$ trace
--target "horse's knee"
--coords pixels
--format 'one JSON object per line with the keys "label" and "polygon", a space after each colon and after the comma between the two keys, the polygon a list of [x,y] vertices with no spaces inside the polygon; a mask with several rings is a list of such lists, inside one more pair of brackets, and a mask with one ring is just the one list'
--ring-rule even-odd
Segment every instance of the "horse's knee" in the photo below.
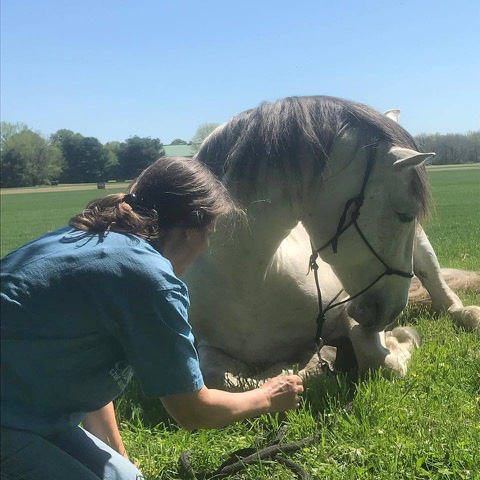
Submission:
{"label": "horse's knee", "polygon": [[418,348],[421,344],[421,338],[417,331],[411,327],[405,326],[403,327],[395,327],[392,331],[386,332],[386,341],[388,347],[388,339],[392,337],[396,339],[399,344],[405,344],[409,348]]}

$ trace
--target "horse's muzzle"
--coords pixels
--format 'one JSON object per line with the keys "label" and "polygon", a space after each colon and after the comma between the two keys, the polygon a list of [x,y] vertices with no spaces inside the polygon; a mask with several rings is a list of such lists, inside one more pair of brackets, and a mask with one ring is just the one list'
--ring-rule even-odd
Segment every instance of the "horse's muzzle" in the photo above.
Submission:
{"label": "horse's muzzle", "polygon": [[382,331],[396,320],[406,306],[406,302],[403,304],[393,305],[383,299],[379,300],[373,295],[365,295],[353,300],[348,307],[347,310],[348,315],[364,327],[376,331]]}

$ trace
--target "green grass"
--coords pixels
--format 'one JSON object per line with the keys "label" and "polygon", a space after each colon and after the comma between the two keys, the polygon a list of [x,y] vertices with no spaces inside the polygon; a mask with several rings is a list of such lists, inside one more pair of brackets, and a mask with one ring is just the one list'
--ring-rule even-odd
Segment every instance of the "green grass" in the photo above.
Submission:
{"label": "green grass", "polygon": [[429,176],[431,181],[434,200],[434,207],[431,220],[426,224],[426,231],[441,263],[444,266],[474,270],[480,270],[480,169],[469,171],[464,170],[450,171],[430,171]]}
{"label": "green grass", "polygon": [[480,163],[472,163],[468,164],[463,164],[441,165],[428,165],[427,168],[428,172],[429,171],[454,170],[471,170],[480,169]]}
{"label": "green grass", "polygon": [[[298,411],[280,415],[267,415],[222,429],[189,433],[182,430],[169,420],[159,401],[144,398],[137,383],[132,383],[127,393],[116,401],[123,438],[131,458],[137,460],[147,480],[179,478],[178,458],[182,450],[192,450],[192,466],[198,471],[210,471],[220,464],[231,451],[243,447],[264,445],[284,420],[288,425],[286,441],[293,441],[318,432],[321,436],[320,441],[290,456],[304,467],[314,478],[391,480],[396,479],[480,479],[480,337],[455,327],[447,317],[432,315],[428,309],[411,307],[404,313],[403,321],[414,326],[422,336],[424,343],[413,356],[406,378],[388,378],[380,372],[355,383],[344,377],[308,379],[302,408]],[[426,230],[443,266],[480,270],[479,240],[480,236],[480,170],[434,171],[430,172],[436,208]],[[62,226],[90,200],[101,192],[94,191],[2,195],[2,254],[47,231]],[[249,467],[235,479],[292,479],[292,472],[276,464]],[[468,292],[462,295],[465,304],[480,304],[480,292]]]}
{"label": "green grass", "polygon": [[[313,434],[320,434],[320,441],[288,457],[303,466],[314,478],[351,479],[480,479],[480,343],[477,336],[459,330],[445,317],[434,316],[427,310],[415,308],[406,313],[406,320],[413,321],[425,342],[414,354],[407,376],[402,379],[385,377],[381,371],[353,384],[344,376],[324,379],[312,378],[307,381],[304,403],[300,410],[281,415],[268,415],[218,430],[188,433],[167,422],[154,426],[148,422],[163,419],[160,410],[152,417],[151,405],[142,413],[140,405],[131,420],[120,401],[122,435],[132,458],[139,462],[147,479],[179,479],[178,459],[182,450],[192,450],[192,466],[197,472],[212,471],[236,449],[253,446],[260,448],[270,440],[283,420],[288,424],[287,441],[294,441]],[[278,464],[250,466],[235,479],[292,479],[292,474]]]}
{"label": "green grass", "polygon": [[70,218],[81,211],[89,201],[113,193],[125,192],[124,189],[74,191],[33,193],[23,194],[19,193],[3,195],[1,197],[1,256],[47,232],[54,230],[68,224]]}

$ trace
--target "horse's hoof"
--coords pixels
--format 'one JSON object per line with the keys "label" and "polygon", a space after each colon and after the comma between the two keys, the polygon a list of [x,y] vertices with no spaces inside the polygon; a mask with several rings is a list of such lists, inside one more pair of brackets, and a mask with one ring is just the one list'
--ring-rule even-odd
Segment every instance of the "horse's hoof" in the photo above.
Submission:
{"label": "horse's hoof", "polygon": [[475,331],[480,335],[480,307],[476,306],[468,306],[452,312],[451,313],[452,318],[461,326],[467,330],[471,331]]}

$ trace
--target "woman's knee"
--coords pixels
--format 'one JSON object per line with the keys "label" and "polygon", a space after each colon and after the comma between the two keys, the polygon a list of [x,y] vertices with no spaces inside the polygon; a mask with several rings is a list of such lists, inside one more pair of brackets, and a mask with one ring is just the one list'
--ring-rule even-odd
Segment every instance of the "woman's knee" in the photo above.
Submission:
{"label": "woman's knee", "polygon": [[101,480],[142,480],[143,476],[136,466],[119,453],[90,433],[78,427],[77,427],[61,438],[56,439],[56,444],[68,452],[98,476]]}

